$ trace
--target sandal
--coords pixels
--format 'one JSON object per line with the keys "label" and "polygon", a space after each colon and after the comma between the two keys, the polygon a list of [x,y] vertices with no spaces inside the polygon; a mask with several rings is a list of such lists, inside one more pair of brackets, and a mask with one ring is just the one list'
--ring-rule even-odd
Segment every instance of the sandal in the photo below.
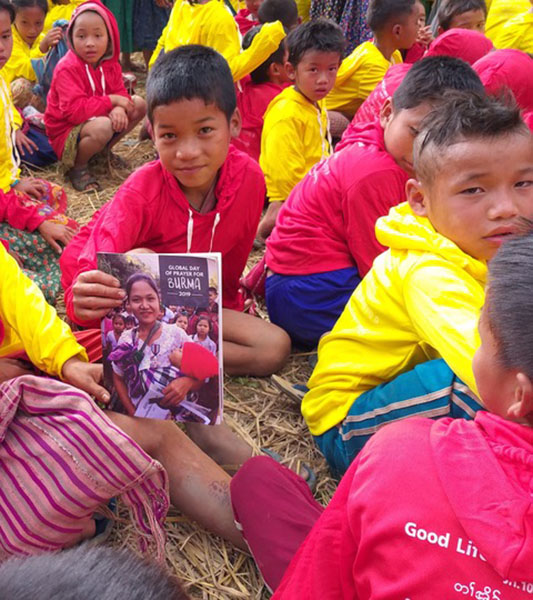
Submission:
{"label": "sandal", "polygon": [[292,400],[300,405],[308,389],[306,386],[296,384],[292,384],[287,380],[275,374],[271,375],[270,379],[273,385],[280,391],[286,395]]}
{"label": "sandal", "polygon": [[[306,482],[310,489],[313,494],[316,490],[317,478],[315,471],[308,465],[306,463],[300,462],[300,472],[296,473]],[[268,456],[277,462],[283,465],[283,460],[281,456],[276,452],[270,449],[266,448],[261,448],[260,450],[264,455]]]}
{"label": "sandal", "polygon": [[67,176],[75,190],[80,192],[89,191],[98,191],[101,189],[99,184],[86,167],[79,169],[73,168],[68,171]]}

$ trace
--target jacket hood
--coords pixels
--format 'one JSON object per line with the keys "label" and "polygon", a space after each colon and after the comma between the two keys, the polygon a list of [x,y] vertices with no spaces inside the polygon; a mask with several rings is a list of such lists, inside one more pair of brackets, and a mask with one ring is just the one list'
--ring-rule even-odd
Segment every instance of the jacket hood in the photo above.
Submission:
{"label": "jacket hood", "polygon": [[98,64],[98,66],[107,60],[119,60],[120,48],[120,40],[117,22],[111,11],[97,0],[92,0],[78,6],[73,13],[67,31],[67,39],[69,47],[75,54],[72,38],[73,29],[76,18],[87,11],[93,11],[100,15],[104,21],[108,32],[110,43],[106,52]]}
{"label": "jacket hood", "polygon": [[[472,423],[461,419],[435,421],[430,436],[431,449],[439,478],[450,503],[468,537],[486,560],[501,577],[519,581],[531,581],[533,558],[533,500],[531,492],[533,488],[533,429],[506,421],[495,415],[485,412],[479,412],[476,417],[477,427],[472,427]],[[472,465],[484,465],[481,469],[472,468]]]}
{"label": "jacket hood", "polygon": [[408,203],[404,203],[392,208],[387,216],[379,218],[376,224],[376,237],[380,243],[394,250],[407,250],[433,253],[443,257],[464,269],[475,279],[484,281],[486,277],[486,263],[472,257],[464,252],[453,242],[436,231],[427,217],[416,216],[412,211]]}
{"label": "jacket hood", "polygon": [[429,46],[426,56],[447,55],[462,59],[471,65],[484,56],[494,48],[492,41],[480,32],[476,31],[457,28],[453,28],[438,36]]}
{"label": "jacket hood", "polygon": [[473,66],[488,93],[497,95],[505,90],[510,89],[520,107],[526,111],[533,111],[533,93],[532,89],[533,73],[533,60],[529,54],[516,49],[502,49],[488,54],[477,61]]}
{"label": "jacket hood", "polygon": [[384,131],[378,118],[374,120],[369,122],[362,122],[354,126],[350,133],[350,144],[355,144],[361,147],[375,146],[380,150],[385,151],[384,136]]}
{"label": "jacket hood", "polygon": [[288,98],[295,102],[307,110],[312,110],[316,112],[317,108],[302,94],[299,92],[291,85],[285,89],[272,100],[268,107],[269,111],[273,107],[280,103],[286,102]]}

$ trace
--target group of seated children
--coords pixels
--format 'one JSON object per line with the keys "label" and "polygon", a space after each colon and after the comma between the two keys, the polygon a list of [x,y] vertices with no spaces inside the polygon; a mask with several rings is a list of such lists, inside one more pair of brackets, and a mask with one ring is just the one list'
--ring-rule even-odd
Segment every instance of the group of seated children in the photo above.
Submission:
{"label": "group of seated children", "polygon": [[[99,534],[101,513],[112,497],[122,496],[145,543],[163,556],[163,522],[170,502],[199,524],[252,554],[276,598],[448,597],[452,594],[515,599],[532,583],[531,463],[533,399],[528,263],[533,259],[533,217],[532,58],[520,49],[495,46],[481,32],[504,0],[493,0],[488,14],[483,0],[441,0],[432,41],[420,0],[369,0],[367,19],[374,36],[345,57],[345,39],[338,25],[323,17],[299,24],[294,0],[249,1],[236,19],[245,35],[242,48],[235,19],[219,0],[176,0],[153,57],[144,99],[126,92],[119,61],[120,41],[114,15],[97,0],[74,7],[66,33],[69,50],[55,67],[44,114],[47,136],[72,185],[81,192],[99,188],[88,164],[99,154],[120,165],[111,148],[146,117],[158,158],[136,169],[82,229],[66,215],[66,194],[57,184],[21,176],[20,153],[35,151],[8,85],[32,74],[8,64],[15,38],[22,65],[60,43],[62,29],[43,30],[47,8],[40,0],[0,0],[0,68],[0,92],[4,119],[0,119],[0,393],[6,414],[0,425],[3,509],[0,513],[0,558],[58,550]],[[341,485],[326,510],[314,501],[307,481],[265,456],[252,458],[252,448],[223,422],[208,428],[196,421],[179,430],[170,420],[143,420],[155,410],[174,413],[188,396],[219,376],[218,358],[222,353],[226,374],[266,376],[283,367],[292,345],[318,351],[318,361],[301,406],[309,431]],[[97,253],[221,253],[222,289],[210,288],[207,306],[163,306],[155,281],[147,274],[132,275],[122,290],[117,278],[98,269]],[[255,270],[264,280],[269,322],[246,313],[242,277],[256,236],[266,241],[265,255]],[[110,375],[124,411],[101,410],[93,400],[115,407],[114,400],[101,384],[102,354],[111,361]],[[61,285],[73,332],[52,309]],[[233,480],[221,465],[238,467]],[[223,348],[218,348],[219,315]],[[152,403],[155,386],[161,399]]]}

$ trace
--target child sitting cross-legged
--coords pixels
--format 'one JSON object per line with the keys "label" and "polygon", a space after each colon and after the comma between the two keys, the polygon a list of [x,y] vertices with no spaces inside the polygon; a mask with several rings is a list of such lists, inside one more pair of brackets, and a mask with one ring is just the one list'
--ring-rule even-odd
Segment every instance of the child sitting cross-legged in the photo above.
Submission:
{"label": "child sitting cross-legged", "polygon": [[[144,117],[146,110],[145,100],[137,96],[130,97],[124,86],[119,59],[120,43],[116,21],[112,13],[99,2],[86,2],[75,10],[67,31],[70,50],[55,68],[46,107],[45,118],[46,130],[53,148],[62,163],[74,188],[79,191],[99,189],[99,185],[88,170],[88,161],[97,154],[112,147]],[[111,154],[111,158],[118,164],[119,158]]]}
{"label": "child sitting cross-legged", "polygon": [[266,239],[274,227],[277,214],[294,187],[316,163],[325,158],[333,151],[327,112],[324,99],[333,87],[345,46],[344,36],[339,26],[325,18],[318,18],[300,26],[289,34],[287,41],[289,54],[286,66],[287,73],[293,85],[287,88],[270,103],[265,114],[261,143],[260,165],[265,175],[269,205],[258,229],[258,237]]}
{"label": "child sitting cross-legged", "polygon": [[339,69],[334,87],[326,99],[327,110],[339,111],[351,119],[359,107],[383,78],[390,66],[403,61],[399,50],[412,48],[418,37],[420,12],[423,8],[419,0],[370,0],[366,17],[367,22],[374,35],[373,39],[358,46],[342,63]]}
{"label": "child sitting cross-legged", "polygon": [[472,418],[481,407],[471,369],[473,354],[478,344],[476,324],[484,298],[487,264],[501,245],[516,231],[519,218],[533,216],[533,140],[515,105],[508,106],[486,96],[456,93],[429,115],[415,141],[414,164],[417,180],[411,179],[406,186],[408,202],[391,209],[390,214],[376,222],[377,241],[390,248],[375,260],[372,268],[355,291],[332,331],[322,338],[318,350],[318,363],[308,383],[309,391],[303,399],[302,412],[311,432],[334,472],[343,473],[371,435],[386,423],[417,415],[436,417],[449,416]]}
{"label": "child sitting cross-legged", "polygon": [[372,598],[392,600],[413,598],[452,599],[466,596],[484,599],[525,600],[533,586],[533,503],[530,491],[533,479],[533,290],[533,235],[531,231],[508,241],[490,262],[487,295],[478,324],[480,343],[469,364],[484,410],[477,413],[475,420],[411,418],[385,427],[377,433],[351,465],[326,510],[313,499],[306,485],[293,473],[265,456],[249,460],[231,482],[231,494],[236,518],[269,588],[276,589],[274,600],[306,600]]}
{"label": "child sitting cross-legged", "polygon": [[[290,340],[283,330],[272,324],[244,313],[244,299],[239,290],[239,280],[251,249],[265,197],[264,177],[256,162],[230,145],[232,136],[238,134],[240,123],[233,80],[227,62],[219,53],[205,46],[193,45],[178,48],[162,56],[153,67],[147,82],[148,115],[154,129],[154,139],[160,158],[145,165],[132,174],[115,195],[94,217],[64,251],[61,266],[68,315],[77,324],[94,327],[109,311],[121,305],[124,295],[116,278],[97,270],[97,252],[125,252],[137,249],[166,253],[217,252],[222,253],[223,351],[225,370],[232,374],[267,375],[280,368],[290,352]],[[239,464],[250,450],[246,444],[240,445],[232,439],[220,459],[223,464]],[[199,425],[198,434],[220,436],[221,426],[207,427]]]}
{"label": "child sitting cross-legged", "polygon": [[412,174],[412,153],[413,141],[423,119],[440,100],[446,89],[483,91],[483,86],[474,71],[462,61],[449,57],[425,58],[413,65],[392,97],[385,101],[379,118],[354,128],[352,137],[346,147],[313,168],[294,190],[279,212],[276,226],[267,241],[266,264],[270,270],[265,282],[267,307],[271,321],[286,329],[295,345],[308,349],[315,347],[323,334],[331,330],[360,280],[369,270],[374,260],[385,248],[375,237],[375,224],[378,218],[386,215],[391,207],[405,201],[405,184]]}

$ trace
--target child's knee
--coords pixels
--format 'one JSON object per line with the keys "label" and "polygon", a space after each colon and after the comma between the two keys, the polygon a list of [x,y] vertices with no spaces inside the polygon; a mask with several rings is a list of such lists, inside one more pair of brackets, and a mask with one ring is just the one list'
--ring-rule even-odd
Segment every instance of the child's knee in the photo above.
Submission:
{"label": "child's knee", "polygon": [[132,121],[138,122],[145,117],[146,113],[146,101],[140,96],[135,95],[131,98],[134,104],[134,111],[132,117]]}
{"label": "child's knee", "polygon": [[111,139],[114,133],[111,120],[109,117],[99,117],[89,122],[83,129],[82,134],[82,138],[89,137],[95,143],[104,148]]}
{"label": "child's knee", "polygon": [[269,375],[281,369],[287,361],[291,351],[291,340],[287,333],[281,328],[269,322],[268,327],[268,334],[264,336],[263,341],[258,349],[258,366],[255,375],[262,376]]}

